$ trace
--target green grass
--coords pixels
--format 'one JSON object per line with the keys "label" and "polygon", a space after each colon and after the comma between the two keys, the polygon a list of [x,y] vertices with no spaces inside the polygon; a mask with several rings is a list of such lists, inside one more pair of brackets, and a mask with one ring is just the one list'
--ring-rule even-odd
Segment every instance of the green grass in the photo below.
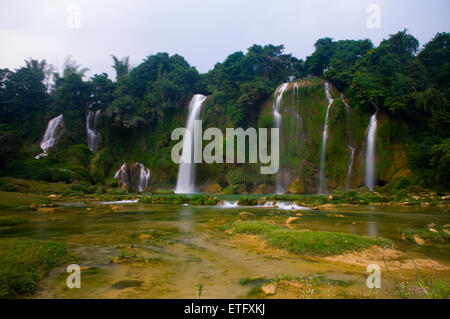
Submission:
{"label": "green grass", "polygon": [[72,262],[78,260],[68,249],[65,244],[54,242],[45,242],[31,239],[21,238],[11,238],[9,239],[0,239],[0,298],[12,298],[31,294],[35,292],[41,279],[53,268],[68,262],[69,258],[72,258]]}
{"label": "green grass", "polygon": [[442,278],[435,272],[429,273],[429,274],[418,271],[415,274],[415,278],[409,279],[403,276],[399,279],[394,279],[394,289],[393,293],[400,298],[405,299],[446,299],[450,298],[450,280]]}
{"label": "green grass", "polygon": [[439,232],[433,232],[428,229],[430,228],[418,229],[406,229],[400,230],[400,232],[404,237],[406,239],[413,242],[415,241],[414,237],[418,237],[422,239],[436,243],[445,243],[449,241],[450,239],[450,235],[446,233],[439,227],[435,227],[434,229]]}
{"label": "green grass", "polygon": [[20,209],[21,207],[25,207],[25,205],[28,209],[30,205],[35,204],[42,204],[51,202],[47,198],[47,197],[42,195],[31,193],[4,192],[0,191],[0,208],[5,209]]}
{"label": "green grass", "polygon": [[13,226],[27,223],[28,221],[25,219],[19,217],[9,216],[1,216],[0,219],[0,226]]}
{"label": "green grass", "polygon": [[70,188],[70,185],[65,183],[54,183],[42,181],[38,181],[22,179],[6,177],[2,177],[0,180],[0,184],[5,185],[16,185],[16,191],[26,193],[28,192],[33,193],[45,193],[49,194],[51,193],[58,194],[62,194]]}
{"label": "green grass", "polygon": [[282,227],[261,222],[251,221],[229,223],[222,226],[222,230],[230,231],[233,233],[258,235],[268,243],[271,247],[285,249],[292,253],[300,255],[312,255],[323,256],[338,255],[346,252],[359,250],[373,246],[392,246],[392,242],[388,239],[379,237],[375,238],[334,232],[304,231],[293,230]]}

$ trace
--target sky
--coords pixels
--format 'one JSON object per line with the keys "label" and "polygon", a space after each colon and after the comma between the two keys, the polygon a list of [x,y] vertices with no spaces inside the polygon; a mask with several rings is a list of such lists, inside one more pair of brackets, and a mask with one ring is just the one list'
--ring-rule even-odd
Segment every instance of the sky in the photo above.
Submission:
{"label": "sky", "polygon": [[159,52],[178,53],[201,72],[206,72],[235,51],[244,51],[253,44],[285,44],[285,52],[304,59],[314,51],[314,44],[317,39],[328,36],[336,40],[349,39],[371,39],[376,46],[390,35],[406,28],[422,45],[431,40],[437,32],[450,32],[450,1],[445,0],[237,0],[61,0],[0,0],[0,68],[16,69],[24,65],[24,60],[30,58],[46,60],[61,71],[66,56],[71,55],[81,65],[90,69],[88,76],[105,72],[114,78],[115,73],[112,67],[111,53],[118,57],[130,56],[131,65],[135,66],[148,56]]}

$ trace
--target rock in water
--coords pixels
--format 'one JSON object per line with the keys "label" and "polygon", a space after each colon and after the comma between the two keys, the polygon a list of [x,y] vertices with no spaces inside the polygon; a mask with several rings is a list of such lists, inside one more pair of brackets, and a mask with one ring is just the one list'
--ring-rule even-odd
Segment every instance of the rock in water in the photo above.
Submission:
{"label": "rock in water", "polygon": [[243,221],[247,220],[251,220],[255,219],[255,215],[251,213],[246,212],[242,212],[238,215],[240,216],[240,220],[244,220]]}
{"label": "rock in water", "polygon": [[290,217],[286,220],[286,224],[290,224],[295,221],[301,219],[298,217]]}
{"label": "rock in water", "polygon": [[265,295],[274,295],[276,293],[277,285],[276,283],[272,283],[261,287],[261,289]]}

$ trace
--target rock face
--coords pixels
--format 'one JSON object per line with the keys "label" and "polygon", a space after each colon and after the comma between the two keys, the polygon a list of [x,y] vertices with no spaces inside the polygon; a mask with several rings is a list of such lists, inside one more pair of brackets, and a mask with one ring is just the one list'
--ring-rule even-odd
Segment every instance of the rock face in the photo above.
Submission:
{"label": "rock face", "polygon": [[256,194],[270,194],[274,193],[275,189],[273,185],[265,184],[261,184],[257,186],[254,192]]}
{"label": "rock face", "polygon": [[143,164],[135,162],[136,163],[124,163],[116,173],[114,177],[119,183],[123,187],[128,187],[132,190],[137,192],[141,192],[145,190],[149,184],[150,178],[150,169],[146,168]]}
{"label": "rock face", "polygon": [[297,177],[291,182],[286,190],[286,193],[291,194],[302,194],[306,192],[306,189],[304,184],[301,178]]}
{"label": "rock face", "polygon": [[218,183],[214,183],[212,184],[208,184],[208,185],[204,187],[203,191],[204,193],[213,194],[218,194],[222,193],[222,189],[220,185]]}

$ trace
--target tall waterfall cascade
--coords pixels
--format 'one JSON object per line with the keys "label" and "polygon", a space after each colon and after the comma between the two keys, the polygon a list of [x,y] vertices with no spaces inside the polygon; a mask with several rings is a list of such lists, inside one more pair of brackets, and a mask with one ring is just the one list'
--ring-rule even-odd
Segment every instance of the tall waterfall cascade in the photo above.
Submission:
{"label": "tall waterfall cascade", "polygon": [[354,160],[356,148],[349,145],[348,147],[350,151],[350,158],[348,167],[347,171],[346,184],[346,190],[349,190],[350,188],[351,177],[352,173]]}
{"label": "tall waterfall cascade", "polygon": [[372,191],[374,190],[376,181],[375,180],[375,152],[376,140],[377,122],[378,106],[377,111],[371,116],[369,125],[367,131],[366,153],[365,164],[365,185]]}
{"label": "tall waterfall cascade", "polygon": [[[349,165],[348,163],[346,182],[346,190],[348,190],[352,187],[350,185],[351,181],[351,177],[353,168],[354,159],[356,148],[351,145],[347,145],[350,152]],[[341,99],[346,109],[347,115],[348,116],[350,116],[351,109],[347,102],[345,101],[343,93],[341,93]]]}
{"label": "tall waterfall cascade", "polygon": [[86,117],[87,142],[87,144],[90,150],[94,152],[96,151],[99,144],[101,140],[101,136],[99,132],[97,130],[101,114],[101,110],[94,111],[90,110],[88,110]]}
{"label": "tall waterfall cascade", "polygon": [[[279,129],[280,135],[281,137],[282,127],[282,123],[281,106],[283,99],[283,95],[289,84],[288,83],[284,83],[278,87],[275,93],[275,99],[273,105],[273,107],[274,127]],[[276,174],[275,179],[275,192],[278,194],[283,194],[285,191],[282,185],[281,179],[282,179],[281,173],[280,171]]]}
{"label": "tall waterfall cascade", "polygon": [[293,103],[292,103],[295,107],[299,101],[298,97],[299,93],[299,86],[297,82],[294,82],[293,87],[292,97]]}
{"label": "tall waterfall cascade", "polygon": [[178,194],[187,194],[196,192],[195,185],[195,164],[193,159],[194,153],[194,122],[200,118],[200,113],[202,105],[206,99],[206,96],[199,94],[193,96],[189,104],[189,111],[186,126],[187,131],[189,132],[190,138],[183,137],[183,148],[179,166],[178,177],[176,187],[174,192]]}
{"label": "tall waterfall cascade", "polygon": [[333,105],[334,100],[331,95],[330,91],[331,87],[327,81],[325,84],[325,93],[328,100],[328,104],[326,114],[323,132],[322,137],[322,143],[320,161],[319,181],[319,185],[318,194],[327,194],[328,190],[326,183],[325,172],[326,158],[326,154],[328,134],[328,125],[329,113],[332,103]]}
{"label": "tall waterfall cascade", "polygon": [[62,129],[64,127],[63,122],[63,114],[60,115],[50,120],[48,124],[40,145],[40,146],[43,151],[44,152],[40,154],[35,157],[36,159],[40,159],[40,158],[48,155],[48,150],[53,147],[56,143],[58,138],[58,130]]}
{"label": "tall waterfall cascade", "polygon": [[124,163],[115,174],[114,177],[122,186],[130,186],[132,190],[140,192],[144,191],[149,184],[150,178],[150,169],[146,168],[142,163],[137,162],[133,164]]}

